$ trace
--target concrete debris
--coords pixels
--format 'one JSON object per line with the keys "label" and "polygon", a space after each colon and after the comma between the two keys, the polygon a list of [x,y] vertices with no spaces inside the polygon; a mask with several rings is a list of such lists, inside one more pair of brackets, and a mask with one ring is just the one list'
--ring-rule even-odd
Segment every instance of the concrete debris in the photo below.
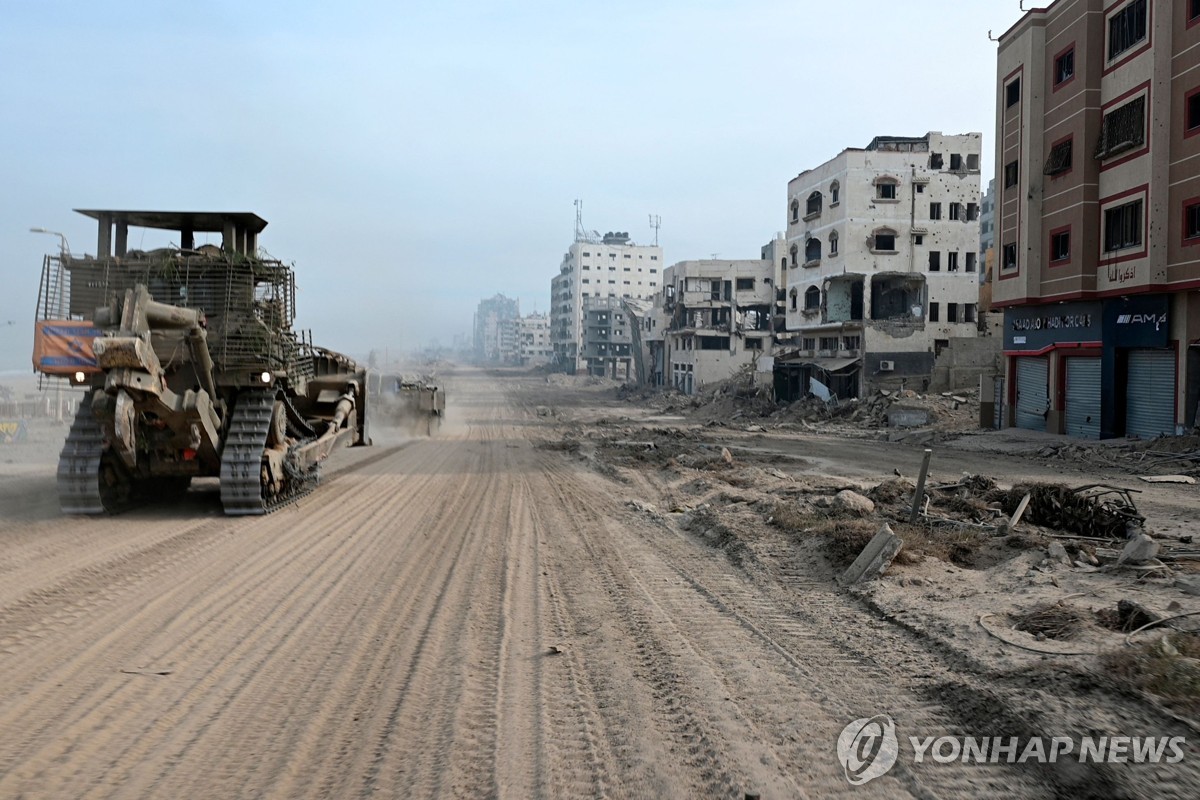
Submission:
{"label": "concrete debris", "polygon": [[1047,550],[1048,556],[1052,561],[1056,561],[1066,565],[1071,565],[1072,561],[1064,545],[1061,542],[1055,541],[1048,546]]}
{"label": "concrete debris", "polygon": [[930,421],[930,414],[928,409],[901,405],[892,405],[887,412],[888,427],[901,428],[913,428],[927,426]]}
{"label": "concrete debris", "polygon": [[1189,595],[1200,596],[1200,576],[1194,576],[1190,577],[1180,577],[1175,580],[1174,587]]}
{"label": "concrete debris", "polygon": [[902,548],[903,542],[892,530],[886,522],[881,528],[838,581],[844,586],[852,585],[875,579],[881,576],[891,564]]}
{"label": "concrete debris", "polygon": [[1159,554],[1160,544],[1144,532],[1131,538],[1124,547],[1116,563],[1143,564],[1152,560]]}
{"label": "concrete debris", "polygon": [[1167,483],[1195,485],[1196,479],[1190,476],[1184,475],[1162,475],[1160,476],[1140,476],[1140,480],[1149,483]]}
{"label": "concrete debris", "polygon": [[862,516],[873,514],[875,510],[875,503],[868,498],[854,491],[847,489],[839,492],[834,498],[833,507]]}
{"label": "concrete debris", "polygon": [[625,503],[630,507],[640,512],[648,514],[657,514],[657,509],[653,505],[637,499],[630,499]]}

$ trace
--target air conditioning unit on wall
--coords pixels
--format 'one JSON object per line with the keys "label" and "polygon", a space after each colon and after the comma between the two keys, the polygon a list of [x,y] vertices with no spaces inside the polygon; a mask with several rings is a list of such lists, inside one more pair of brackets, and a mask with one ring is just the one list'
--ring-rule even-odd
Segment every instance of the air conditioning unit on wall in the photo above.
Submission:
{"label": "air conditioning unit on wall", "polygon": [[890,360],[881,360],[879,363],[879,372],[889,372],[894,371],[895,367],[894,361]]}

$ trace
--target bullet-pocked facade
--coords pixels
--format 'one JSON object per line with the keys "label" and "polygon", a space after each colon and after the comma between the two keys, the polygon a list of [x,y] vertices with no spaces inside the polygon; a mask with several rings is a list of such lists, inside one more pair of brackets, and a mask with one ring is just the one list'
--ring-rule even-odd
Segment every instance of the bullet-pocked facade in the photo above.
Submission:
{"label": "bullet-pocked facade", "polygon": [[793,396],[815,377],[841,397],[856,396],[871,385],[905,381],[920,389],[931,381],[937,356],[954,339],[975,337],[977,329],[981,133],[948,135],[932,132],[920,137],[877,136],[866,148],[849,148],[826,163],[802,173],[788,183],[786,278],[786,328],[798,349],[781,361],[791,372],[785,382],[799,386],[799,390],[776,389],[783,396]]}
{"label": "bullet-pocked facade", "polygon": [[1200,68],[1200,1],[1058,0],[1044,9],[1033,9],[1001,37],[998,54],[996,180],[996,261],[992,306],[1005,309],[1006,424],[1090,438],[1174,434],[1194,425],[1200,396]]}

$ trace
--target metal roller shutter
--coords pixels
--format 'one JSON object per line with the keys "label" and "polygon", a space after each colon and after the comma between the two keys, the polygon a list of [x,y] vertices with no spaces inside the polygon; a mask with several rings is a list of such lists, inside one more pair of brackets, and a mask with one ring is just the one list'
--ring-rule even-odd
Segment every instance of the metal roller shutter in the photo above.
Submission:
{"label": "metal roller shutter", "polygon": [[1066,359],[1065,433],[1070,436],[1098,439],[1100,435],[1101,401],[1101,359],[1074,357]]}
{"label": "metal roller shutter", "polygon": [[1150,438],[1163,434],[1175,435],[1175,372],[1176,362],[1174,352],[1157,350],[1132,350],[1129,354],[1126,389],[1126,435]]}
{"label": "metal roller shutter", "polygon": [[1017,359],[1016,414],[1016,427],[1033,430],[1045,430],[1046,422],[1045,413],[1049,407],[1048,384],[1048,360],[1044,358],[1025,357]]}

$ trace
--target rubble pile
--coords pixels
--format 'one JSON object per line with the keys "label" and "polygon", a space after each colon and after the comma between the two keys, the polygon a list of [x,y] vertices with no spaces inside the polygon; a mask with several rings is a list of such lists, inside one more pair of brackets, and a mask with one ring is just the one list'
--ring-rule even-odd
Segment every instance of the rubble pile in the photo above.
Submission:
{"label": "rubble pile", "polygon": [[1108,469],[1151,475],[1177,474],[1200,479],[1200,434],[1113,443],[1072,442],[1046,446],[1037,451],[1038,456],[1049,460],[1069,462],[1076,466]]}

